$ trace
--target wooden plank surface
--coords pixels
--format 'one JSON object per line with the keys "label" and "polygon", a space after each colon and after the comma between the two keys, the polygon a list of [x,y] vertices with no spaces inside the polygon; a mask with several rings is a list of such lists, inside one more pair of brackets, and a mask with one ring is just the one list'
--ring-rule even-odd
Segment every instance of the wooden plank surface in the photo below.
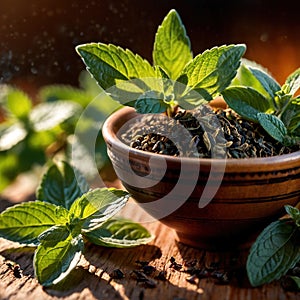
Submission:
{"label": "wooden plank surface", "polygon": [[[177,241],[175,232],[157,221],[149,221],[149,216],[136,205],[131,200],[121,214],[124,216],[140,222],[155,235],[155,239],[150,244],[128,249],[114,249],[97,246],[90,244],[86,245],[85,252],[78,266],[65,281],[55,288],[43,288],[34,277],[33,264],[33,248],[19,248],[17,244],[0,238],[0,299],[40,300],[55,299],[132,299],[141,300],[145,299],[196,300],[244,300],[252,299],[256,300],[265,299],[277,300],[288,299],[293,300],[300,299],[300,293],[284,291],[278,281],[258,288],[253,288],[249,285],[244,268],[247,251],[225,252],[221,253],[204,251],[186,246]],[[32,199],[28,185],[20,195],[17,189],[11,189],[11,194],[0,200],[0,210],[8,206],[25,199]],[[203,279],[193,278],[186,272],[193,267],[199,269],[203,267],[209,268],[211,274]],[[149,267],[143,268],[143,261],[155,268],[153,273],[147,275],[147,280],[142,280],[140,272],[151,271]],[[124,278],[114,279],[110,276],[117,268],[124,274]],[[22,276],[11,266],[16,262],[20,267]],[[223,275],[223,281],[215,278]],[[174,258],[176,263],[171,263]]]}

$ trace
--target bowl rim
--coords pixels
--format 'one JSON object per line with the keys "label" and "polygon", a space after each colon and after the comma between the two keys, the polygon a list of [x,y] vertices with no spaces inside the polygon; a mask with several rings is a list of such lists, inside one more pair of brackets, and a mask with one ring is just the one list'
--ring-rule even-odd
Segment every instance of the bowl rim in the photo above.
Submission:
{"label": "bowl rim", "polygon": [[131,154],[144,160],[150,159],[150,157],[156,156],[163,157],[168,162],[175,164],[181,163],[194,164],[196,159],[203,166],[209,166],[213,164],[217,166],[226,164],[226,172],[236,172],[238,169],[252,171],[257,170],[258,166],[262,171],[277,171],[282,169],[299,168],[300,170],[300,150],[292,153],[279,155],[270,157],[256,158],[238,158],[240,159],[230,158],[219,159],[217,158],[197,158],[180,156],[176,157],[168,155],[158,154],[144,151],[132,148],[128,145],[121,141],[117,135],[117,131],[124,123],[126,121],[135,116],[139,115],[134,108],[124,106],[112,113],[105,121],[102,127],[102,134],[105,141],[108,146],[113,146],[121,152],[123,151],[130,152]]}

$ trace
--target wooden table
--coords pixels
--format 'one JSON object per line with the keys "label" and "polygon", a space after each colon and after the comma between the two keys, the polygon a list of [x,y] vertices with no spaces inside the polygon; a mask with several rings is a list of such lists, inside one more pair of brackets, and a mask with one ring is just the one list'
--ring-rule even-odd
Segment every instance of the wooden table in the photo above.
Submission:
{"label": "wooden table", "polygon": [[[247,279],[244,268],[247,251],[226,252],[220,253],[191,248],[176,241],[176,235],[172,230],[157,221],[143,223],[143,220],[148,219],[146,213],[140,209],[132,201],[123,209],[121,215],[142,223],[156,237],[150,244],[128,249],[117,249],[101,247],[90,244],[86,245],[85,252],[78,266],[65,281],[55,288],[43,288],[34,277],[33,264],[33,248],[18,248],[18,244],[0,239],[0,299],[40,300],[55,299],[108,299],[132,299],[141,300],[145,299],[188,300],[236,300],[263,299],[278,300],[288,299],[292,300],[300,299],[300,293],[284,291],[279,282],[268,284],[258,288],[252,288]],[[23,189],[21,194],[13,187],[10,194],[6,195],[7,199],[0,198],[0,209],[32,197],[29,191]],[[194,268],[199,269],[205,267],[209,269],[209,274],[202,279],[195,278],[188,273]],[[110,277],[118,268],[125,276],[119,279]],[[22,276],[11,267],[11,261],[19,264]],[[146,272],[154,271],[145,277],[141,272]],[[216,279],[221,276],[222,280]],[[142,266],[148,263],[147,267]],[[175,264],[170,262],[175,260]]]}

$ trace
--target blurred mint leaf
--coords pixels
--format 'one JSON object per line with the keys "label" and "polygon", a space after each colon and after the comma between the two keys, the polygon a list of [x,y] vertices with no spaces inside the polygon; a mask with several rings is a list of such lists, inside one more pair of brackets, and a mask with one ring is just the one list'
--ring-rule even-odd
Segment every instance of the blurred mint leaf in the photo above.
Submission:
{"label": "blurred mint leaf", "polygon": [[95,97],[99,95],[101,93],[103,93],[103,89],[97,84],[97,82],[91,75],[88,71],[84,70],[85,71],[81,71],[79,75],[79,87],[84,90],[90,95],[94,98]]}
{"label": "blurred mint leaf", "polygon": [[192,60],[192,53],[190,47],[190,41],[187,35],[186,36],[186,31],[178,14],[173,8],[167,15],[164,19],[162,23],[158,28],[155,38],[153,53],[153,58],[154,64],[162,68],[168,75],[170,79],[176,80],[179,75],[187,63]]}
{"label": "blurred mint leaf", "polygon": [[0,193],[10,184],[17,175],[18,174],[19,160],[19,155],[15,153],[12,153],[12,151],[6,152],[8,151],[3,151],[5,152],[0,152]]}
{"label": "blurred mint leaf", "polygon": [[0,236],[6,239],[24,244],[38,244],[38,236],[44,231],[55,225],[65,224],[68,220],[68,213],[64,208],[56,206],[52,204],[39,201],[32,202],[25,202],[8,208],[0,214]]}
{"label": "blurred mint leaf", "polygon": [[71,271],[75,268],[79,261],[84,248],[84,244],[81,234],[74,237],[67,230],[65,227],[65,234],[62,235],[61,228],[59,230],[58,236],[61,235],[61,240],[57,239],[57,235],[54,230],[51,234],[55,236],[54,240],[50,238],[46,240],[42,240],[40,244],[35,252],[34,259],[34,267],[35,275],[40,283],[44,286],[48,286],[56,284],[66,277]]}
{"label": "blurred mint leaf", "polygon": [[40,98],[42,102],[54,102],[62,100],[69,100],[75,102],[79,104],[83,107],[86,107],[89,103],[94,97],[94,96],[83,90],[69,85],[59,84],[55,85],[49,85],[42,87],[39,91],[39,98]]}
{"label": "blurred mint leaf", "polygon": [[300,249],[295,240],[300,237],[296,225],[285,220],[280,220],[272,223],[263,230],[251,247],[246,266],[248,277],[252,286],[258,286],[278,279],[285,275],[289,269],[293,268],[300,259]]}
{"label": "blurred mint leaf", "polygon": [[32,125],[35,131],[42,131],[49,130],[59,125],[68,119],[74,117],[74,115],[79,114],[82,109],[80,105],[76,103],[69,101],[57,101],[55,102],[41,103],[34,107],[31,112],[29,118]]}
{"label": "blurred mint leaf", "polygon": [[8,123],[4,123],[0,124],[0,151],[5,151],[10,149],[17,144],[26,138],[27,134],[28,134],[27,131],[21,123],[17,122],[13,124],[6,122]]}
{"label": "blurred mint leaf", "polygon": [[262,113],[257,113],[257,118],[260,124],[268,134],[276,140],[282,143],[284,142],[285,137],[287,134],[287,130],[283,122],[277,117],[275,115]]}
{"label": "blurred mint leaf", "polygon": [[97,245],[111,247],[124,248],[136,246],[150,242],[154,238],[144,227],[139,224],[126,219],[120,218],[111,218],[96,229],[85,233],[84,236],[91,242]]}
{"label": "blurred mint leaf", "polygon": [[18,119],[23,121],[27,120],[30,112],[32,108],[32,102],[28,95],[26,94],[22,91],[18,89],[12,88],[11,87],[8,91],[7,97],[7,101],[6,105],[9,111],[12,115]]}
{"label": "blurred mint leaf", "polygon": [[67,209],[69,209],[75,200],[80,197],[90,189],[83,175],[73,168],[66,162],[62,162],[59,164],[54,164],[47,169],[37,190],[36,195],[37,199],[57,205],[65,207]]}

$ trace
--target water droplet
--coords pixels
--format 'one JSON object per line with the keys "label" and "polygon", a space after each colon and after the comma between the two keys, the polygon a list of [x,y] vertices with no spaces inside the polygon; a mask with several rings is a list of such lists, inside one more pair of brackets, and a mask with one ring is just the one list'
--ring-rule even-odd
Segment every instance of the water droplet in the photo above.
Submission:
{"label": "water droplet", "polygon": [[30,71],[32,71],[30,72],[35,75],[39,72],[38,71],[35,67],[31,67]]}

